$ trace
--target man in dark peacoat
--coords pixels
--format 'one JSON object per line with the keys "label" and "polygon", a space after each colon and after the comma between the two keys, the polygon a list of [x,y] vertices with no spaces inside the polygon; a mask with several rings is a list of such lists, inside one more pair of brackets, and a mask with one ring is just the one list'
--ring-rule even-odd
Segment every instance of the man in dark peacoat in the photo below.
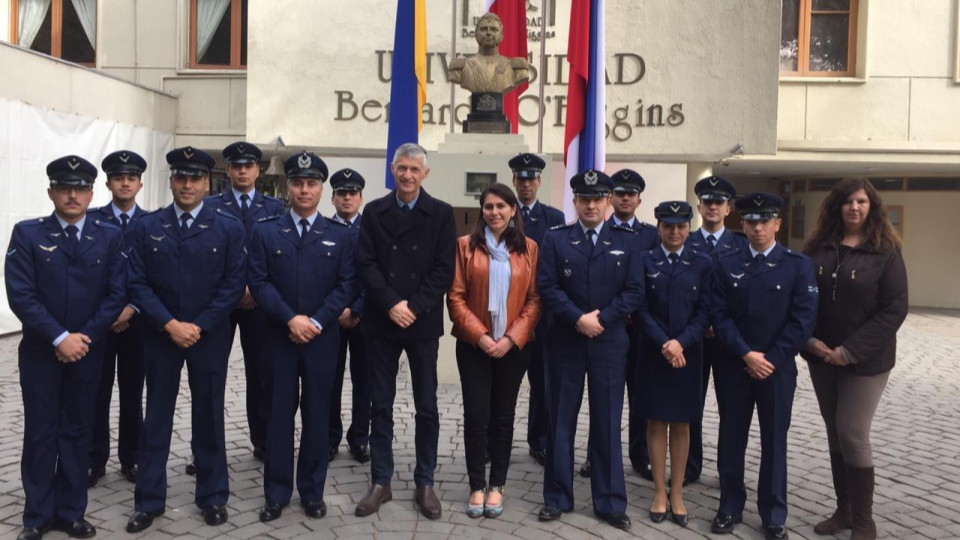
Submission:
{"label": "man in dark peacoat", "polygon": [[426,152],[416,144],[405,144],[398,149],[391,166],[396,182],[396,190],[368,204],[359,236],[357,262],[358,273],[366,289],[364,332],[369,338],[367,352],[372,400],[370,441],[372,485],[357,507],[356,514],[362,517],[376,513],[382,503],[391,499],[390,481],[393,475],[393,410],[400,354],[407,352],[416,410],[416,434],[415,501],[428,519],[439,519],[442,509],[433,490],[439,432],[439,415],[437,405],[437,360],[439,339],[443,332],[443,299],[453,280],[456,242],[456,229],[451,206],[430,196],[420,185],[428,175]]}

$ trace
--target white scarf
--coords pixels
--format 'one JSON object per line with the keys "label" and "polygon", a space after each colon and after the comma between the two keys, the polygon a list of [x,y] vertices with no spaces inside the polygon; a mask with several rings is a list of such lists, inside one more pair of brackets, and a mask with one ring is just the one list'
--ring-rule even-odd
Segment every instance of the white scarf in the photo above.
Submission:
{"label": "white scarf", "polygon": [[488,309],[491,315],[492,327],[492,338],[496,341],[505,335],[507,322],[507,299],[509,292],[511,276],[510,258],[509,251],[502,239],[498,244],[490,229],[486,228],[485,233],[486,247],[490,257],[489,274],[489,294]]}

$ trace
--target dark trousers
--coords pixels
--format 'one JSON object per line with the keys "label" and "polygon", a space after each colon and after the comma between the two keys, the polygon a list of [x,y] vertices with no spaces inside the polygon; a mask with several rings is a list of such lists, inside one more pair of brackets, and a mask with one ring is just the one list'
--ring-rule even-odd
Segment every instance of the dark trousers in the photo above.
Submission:
{"label": "dark trousers", "polygon": [[[513,430],[518,392],[530,358],[530,349],[513,349],[504,357],[497,359],[489,357],[478,348],[458,339],[456,346],[456,354],[463,395],[465,456],[471,491],[477,491],[489,486],[500,487],[505,485],[513,441]],[[485,454],[488,450],[491,462],[489,484],[485,480]]]}
{"label": "dark trousers", "polygon": [[764,525],[784,525],[787,517],[787,437],[790,424],[797,374],[792,363],[780,366],[771,376],[761,381],[752,379],[744,369],[744,361],[728,355],[714,364],[714,373],[720,420],[718,452],[718,468],[721,491],[719,511],[734,516],[742,514],[746,500],[746,491],[744,481],[745,458],[754,405],[758,413],[761,443],[761,459],[757,491],[759,515]]}
{"label": "dark trousers", "polygon": [[547,414],[544,369],[544,358],[546,354],[544,343],[546,328],[540,328],[545,325],[538,325],[536,331],[537,338],[532,342],[528,344],[526,348],[530,349],[530,358],[527,375],[530,388],[528,405],[527,442],[529,449],[535,452],[543,451],[547,446],[547,432],[549,423]]}
{"label": "dark trousers", "polygon": [[329,414],[329,448],[338,448],[343,438],[343,425],[341,414],[343,383],[347,360],[347,353],[349,349],[352,396],[351,421],[346,437],[348,446],[353,449],[368,445],[369,439],[371,400],[370,402],[368,363],[366,356],[366,344],[363,336],[355,329],[347,330],[340,327],[340,342]]}
{"label": "dark trousers", "polygon": [[328,426],[330,396],[336,370],[336,354],[339,338],[338,332],[327,330],[308,344],[298,345],[289,340],[287,327],[272,325],[267,332],[266,345],[270,353],[264,365],[265,382],[270,390],[271,401],[264,473],[264,491],[267,504],[289,504],[293,492],[294,472],[295,417],[299,407],[301,417],[301,435],[296,470],[296,485],[302,503],[322,501],[327,470]]}
{"label": "dark trousers", "polygon": [[415,409],[415,431],[416,465],[414,472],[414,482],[417,487],[433,487],[439,435],[439,416],[437,404],[437,373],[438,339],[404,340],[385,338],[373,338],[368,343],[367,354],[370,370],[370,389],[372,400],[370,444],[372,483],[389,487],[394,471],[393,449],[393,413],[400,354],[406,352],[409,364]]}
{"label": "dark trousers", "polygon": [[628,456],[632,466],[638,472],[647,470],[650,465],[647,443],[647,422],[639,413],[634,406],[636,369],[639,358],[638,344],[640,339],[635,321],[633,326],[626,327],[631,338],[626,363],[626,385],[628,396],[629,409],[628,418]]}
{"label": "dark trousers", "polygon": [[191,399],[192,449],[197,471],[195,502],[199,508],[225,504],[229,497],[229,484],[225,445],[224,404],[225,383],[230,346],[229,326],[224,325],[212,333],[203,332],[201,340],[188,349],[181,349],[171,341],[165,332],[144,332],[147,405],[141,438],[138,462],[139,468],[135,493],[135,510],[145,512],[164,511],[167,487],[166,467],[170,449],[174,414],[180,389],[181,372],[185,361],[187,367]]}
{"label": "dark trousers", "polygon": [[558,338],[556,334],[562,332],[576,332],[572,329],[551,329],[551,352],[555,346],[557,351],[550,355],[546,368],[548,387],[548,403],[551,426],[544,477],[544,504],[570,513],[574,507],[574,446],[578,420],[585,385],[584,378],[589,386],[590,432],[588,443],[588,458],[592,464],[591,491],[594,511],[601,514],[626,511],[626,489],[622,462],[621,423],[624,392],[628,339],[622,327],[608,328],[600,337],[589,339],[580,336]]}
{"label": "dark trousers", "polygon": [[21,387],[24,410],[24,438],[21,462],[21,474],[25,496],[23,522],[25,527],[41,527],[50,523],[55,517],[70,521],[83,518],[87,505],[87,472],[89,468],[89,449],[97,384],[99,380],[104,351],[103,341],[95,342],[86,356],[76,363],[66,364],[59,362],[50,343],[38,338],[26,337],[20,342],[18,355]]}
{"label": "dark trousers", "polygon": [[268,411],[266,404],[269,400],[266,395],[267,391],[262,379],[261,361],[264,344],[264,334],[266,322],[265,314],[259,309],[248,310],[236,309],[231,313],[230,346],[231,349],[238,325],[240,329],[240,338],[243,355],[246,384],[245,388],[247,419],[250,432],[251,444],[256,448],[264,448],[267,430]]}
{"label": "dark trousers", "polygon": [[[702,473],[703,463],[703,447],[702,428],[703,424],[702,420],[690,425],[690,443],[687,463],[685,473],[685,479],[698,479]],[[703,339],[702,372],[702,390],[701,403],[705,404],[706,397],[709,388],[710,374],[715,362],[722,361],[725,349],[718,337]]]}
{"label": "dark trousers", "polygon": [[90,468],[106,467],[110,454],[110,412],[115,376],[119,392],[118,458],[121,465],[130,468],[136,465],[140,433],[143,422],[143,410],[142,405],[144,385],[143,344],[139,323],[135,317],[127,331],[118,334],[110,331],[106,337],[106,343],[94,414],[93,440],[90,453]]}

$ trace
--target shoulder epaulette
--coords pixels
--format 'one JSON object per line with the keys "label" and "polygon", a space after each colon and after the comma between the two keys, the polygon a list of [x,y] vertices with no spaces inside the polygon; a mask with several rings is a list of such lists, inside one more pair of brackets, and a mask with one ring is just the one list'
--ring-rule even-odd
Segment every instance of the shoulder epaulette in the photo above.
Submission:
{"label": "shoulder epaulette", "polygon": [[259,223],[277,220],[283,215],[281,214],[279,215],[270,216],[262,218],[257,221]]}
{"label": "shoulder epaulette", "polygon": [[551,231],[564,229],[572,226],[572,224],[561,224],[552,227],[548,230],[552,230]]}
{"label": "shoulder epaulette", "polygon": [[34,226],[43,224],[50,217],[41,217],[37,218],[25,220],[19,223],[19,225],[26,226]]}
{"label": "shoulder epaulette", "polygon": [[332,223],[340,226],[343,227],[349,228],[351,226],[350,225],[334,219],[329,217],[324,218],[330,223]]}
{"label": "shoulder epaulette", "polygon": [[718,258],[726,258],[741,253],[742,248],[735,248],[733,249],[725,250],[719,253],[715,254]]}
{"label": "shoulder epaulette", "polygon": [[613,225],[611,230],[614,230],[628,233],[633,234],[638,234],[638,231],[637,231],[631,227],[623,225]]}
{"label": "shoulder epaulette", "polygon": [[94,223],[98,226],[110,229],[119,229],[119,227],[118,226],[113,224],[106,220],[97,219],[93,219]]}

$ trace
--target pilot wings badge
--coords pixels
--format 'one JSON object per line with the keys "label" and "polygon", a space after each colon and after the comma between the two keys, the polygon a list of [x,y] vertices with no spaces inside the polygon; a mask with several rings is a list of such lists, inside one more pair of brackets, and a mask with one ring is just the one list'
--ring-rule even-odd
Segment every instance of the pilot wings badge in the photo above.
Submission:
{"label": "pilot wings badge", "polygon": [[731,273],[730,276],[738,280],[742,278],[745,274],[746,273],[736,274]]}
{"label": "pilot wings badge", "polygon": [[41,244],[41,245],[38,246],[43,250],[51,253],[55,251],[55,250],[59,247],[55,245],[50,247],[45,246]]}
{"label": "pilot wings badge", "polygon": [[165,237],[165,234],[164,236],[156,237],[157,236],[150,235],[150,238],[158,242],[162,241]]}

